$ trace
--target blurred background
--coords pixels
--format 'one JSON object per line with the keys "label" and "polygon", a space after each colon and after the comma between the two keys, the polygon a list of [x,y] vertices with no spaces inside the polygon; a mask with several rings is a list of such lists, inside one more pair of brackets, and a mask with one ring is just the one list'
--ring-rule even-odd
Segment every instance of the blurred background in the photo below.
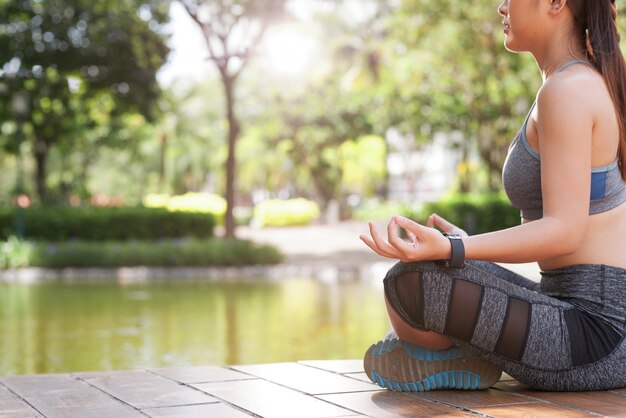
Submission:
{"label": "blurred background", "polygon": [[392,0],[0,0],[0,268],[4,278],[0,286],[0,374],[50,372],[190,364],[223,364],[332,358],[356,358],[387,331],[379,284],[353,280],[329,283],[306,277],[221,283],[167,281],[159,284],[125,285],[112,280],[39,280],[26,284],[8,273],[29,268],[152,266],[240,266],[281,263],[286,255],[268,243],[255,242],[250,231],[272,228],[309,227],[383,219],[399,213],[421,221],[434,210],[473,233],[514,225],[520,218],[501,192],[501,169],[509,144],[519,128],[541,82],[531,56],[505,52],[497,1]]}

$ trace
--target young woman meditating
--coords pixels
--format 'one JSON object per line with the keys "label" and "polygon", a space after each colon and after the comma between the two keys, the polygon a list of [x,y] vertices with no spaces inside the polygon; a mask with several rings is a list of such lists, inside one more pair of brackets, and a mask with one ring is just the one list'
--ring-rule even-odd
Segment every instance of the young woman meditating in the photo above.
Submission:
{"label": "young woman meditating", "polygon": [[[370,224],[370,235],[360,237],[371,249],[382,256],[400,260],[384,278],[385,302],[396,337],[376,343],[367,352],[364,359],[365,371],[375,383],[394,391],[419,391],[445,388],[486,389],[498,380],[501,370],[536,389],[564,391],[603,390],[626,386],[626,187],[626,66],[620,49],[614,0],[504,0],[497,9],[503,17],[504,44],[508,51],[532,53],[544,81],[523,125],[510,146],[503,170],[503,185],[511,203],[521,210],[522,225],[494,232],[471,236],[434,214],[424,226],[398,215],[389,222],[386,239]],[[493,262],[518,263],[537,262],[541,270],[541,283],[535,283],[498,265]],[[399,238],[398,228],[408,231],[409,241]]]}

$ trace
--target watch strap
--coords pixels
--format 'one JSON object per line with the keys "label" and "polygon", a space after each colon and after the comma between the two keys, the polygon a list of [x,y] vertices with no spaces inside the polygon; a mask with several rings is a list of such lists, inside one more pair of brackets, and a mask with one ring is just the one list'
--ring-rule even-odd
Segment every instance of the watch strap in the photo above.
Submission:
{"label": "watch strap", "polygon": [[451,256],[449,260],[444,260],[445,267],[460,268],[464,267],[465,255],[465,251],[464,246],[461,235],[457,234],[443,233],[449,240],[451,244]]}

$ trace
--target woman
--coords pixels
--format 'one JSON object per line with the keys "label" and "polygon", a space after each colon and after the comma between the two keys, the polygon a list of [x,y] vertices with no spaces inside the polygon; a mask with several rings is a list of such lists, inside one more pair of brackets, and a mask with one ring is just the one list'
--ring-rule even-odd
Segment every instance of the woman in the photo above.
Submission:
{"label": "woman", "polygon": [[[525,384],[544,390],[603,390],[626,386],[626,202],[626,66],[620,49],[614,0],[506,0],[498,7],[503,20],[506,49],[513,52],[528,51],[534,56],[544,82],[521,129],[511,145],[503,171],[503,185],[512,203],[521,209],[522,225],[473,237],[434,214],[425,227],[398,215],[389,222],[386,240],[370,223],[370,236],[360,236],[371,249],[382,256],[400,260],[388,273],[384,282],[385,298],[390,319],[397,337],[374,344],[365,355],[365,370],[374,382],[391,390],[418,391],[442,388],[486,388],[498,381],[501,369]],[[492,262],[520,263],[537,262],[543,273],[540,285],[497,265]],[[398,227],[407,230],[410,243],[399,238]]]}

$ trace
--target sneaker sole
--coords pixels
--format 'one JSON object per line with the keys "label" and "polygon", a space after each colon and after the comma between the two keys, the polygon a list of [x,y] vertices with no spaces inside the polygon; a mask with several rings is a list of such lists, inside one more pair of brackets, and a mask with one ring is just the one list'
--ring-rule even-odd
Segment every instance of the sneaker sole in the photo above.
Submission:
{"label": "sneaker sole", "polygon": [[429,350],[410,344],[398,339],[381,341],[371,346],[366,353],[364,359],[364,370],[372,382],[391,391],[406,392],[420,392],[438,389],[459,389],[472,390],[489,388],[500,379],[501,371],[491,364],[481,360],[467,357],[459,348],[455,347],[445,350]]}

